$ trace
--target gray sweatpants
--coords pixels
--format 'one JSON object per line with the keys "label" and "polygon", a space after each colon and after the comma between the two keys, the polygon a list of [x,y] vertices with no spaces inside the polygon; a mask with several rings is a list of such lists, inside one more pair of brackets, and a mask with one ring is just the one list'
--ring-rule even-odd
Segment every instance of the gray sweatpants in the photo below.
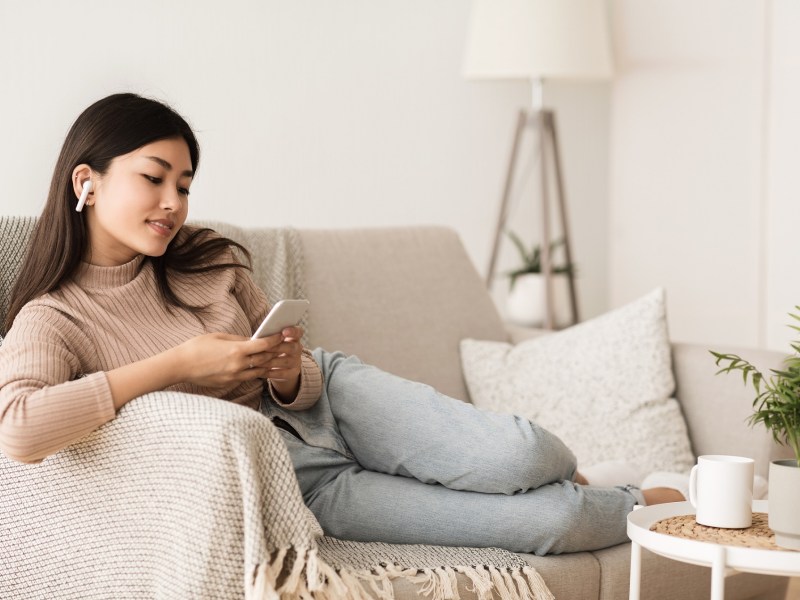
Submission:
{"label": "gray sweatpants", "polygon": [[270,402],[262,402],[262,412],[287,421],[300,437],[282,430],[305,501],[328,535],[344,539],[393,543],[504,548],[513,551],[543,554],[593,550],[626,542],[626,517],[637,500],[631,493],[619,488],[599,488],[573,484],[576,468],[574,455],[556,436],[521,417],[487,412],[441,394],[429,386],[400,378],[347,356],[318,349],[313,352],[326,380],[319,404],[308,411],[283,411]]}

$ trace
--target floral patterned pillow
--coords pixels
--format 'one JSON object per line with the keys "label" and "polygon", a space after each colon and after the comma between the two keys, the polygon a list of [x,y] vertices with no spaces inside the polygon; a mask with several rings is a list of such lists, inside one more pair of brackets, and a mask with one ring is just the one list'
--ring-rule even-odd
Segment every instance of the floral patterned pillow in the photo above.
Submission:
{"label": "floral patterned pillow", "polygon": [[514,346],[507,343],[466,339],[461,342],[462,367],[472,402],[480,408],[523,416],[557,434],[576,454],[579,468],[611,460],[622,460],[646,474],[658,470],[687,472],[694,463],[685,422],[678,403],[673,397],[675,383],[672,368],[663,289],[657,289],[632,303],[593,319],[561,331],[527,340]]}

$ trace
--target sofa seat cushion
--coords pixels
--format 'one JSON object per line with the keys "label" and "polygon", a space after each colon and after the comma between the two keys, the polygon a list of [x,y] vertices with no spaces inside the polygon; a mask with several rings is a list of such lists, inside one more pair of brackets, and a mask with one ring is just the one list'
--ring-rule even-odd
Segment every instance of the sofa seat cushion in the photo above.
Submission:
{"label": "sofa seat cushion", "polygon": [[518,554],[529,564],[534,567],[541,576],[556,599],[566,598],[579,599],[599,598],[601,571],[600,564],[590,551],[566,554],[545,556],[538,556],[531,554]]}

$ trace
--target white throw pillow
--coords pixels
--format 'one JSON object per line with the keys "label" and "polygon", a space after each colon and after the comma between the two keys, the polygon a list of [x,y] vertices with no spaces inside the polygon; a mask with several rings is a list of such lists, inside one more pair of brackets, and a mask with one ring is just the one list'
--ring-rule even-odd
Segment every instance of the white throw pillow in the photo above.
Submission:
{"label": "white throw pillow", "polygon": [[663,289],[657,289],[636,301],[606,314],[564,330],[527,340],[514,346],[508,343],[467,339],[461,341],[462,368],[472,401],[479,408],[522,416],[557,434],[575,453],[580,468],[611,460],[623,460],[646,474],[658,470],[687,472],[694,463],[685,422],[677,401],[672,397],[675,385],[672,369]]}

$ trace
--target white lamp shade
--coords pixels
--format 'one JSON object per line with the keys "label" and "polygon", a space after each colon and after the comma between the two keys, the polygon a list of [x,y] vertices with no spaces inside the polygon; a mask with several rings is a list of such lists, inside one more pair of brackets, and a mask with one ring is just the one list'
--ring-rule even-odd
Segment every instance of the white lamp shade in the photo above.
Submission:
{"label": "white lamp shade", "polygon": [[609,39],[607,8],[604,0],[473,0],[468,33],[463,76],[470,78],[515,79],[607,79],[613,74]]}

